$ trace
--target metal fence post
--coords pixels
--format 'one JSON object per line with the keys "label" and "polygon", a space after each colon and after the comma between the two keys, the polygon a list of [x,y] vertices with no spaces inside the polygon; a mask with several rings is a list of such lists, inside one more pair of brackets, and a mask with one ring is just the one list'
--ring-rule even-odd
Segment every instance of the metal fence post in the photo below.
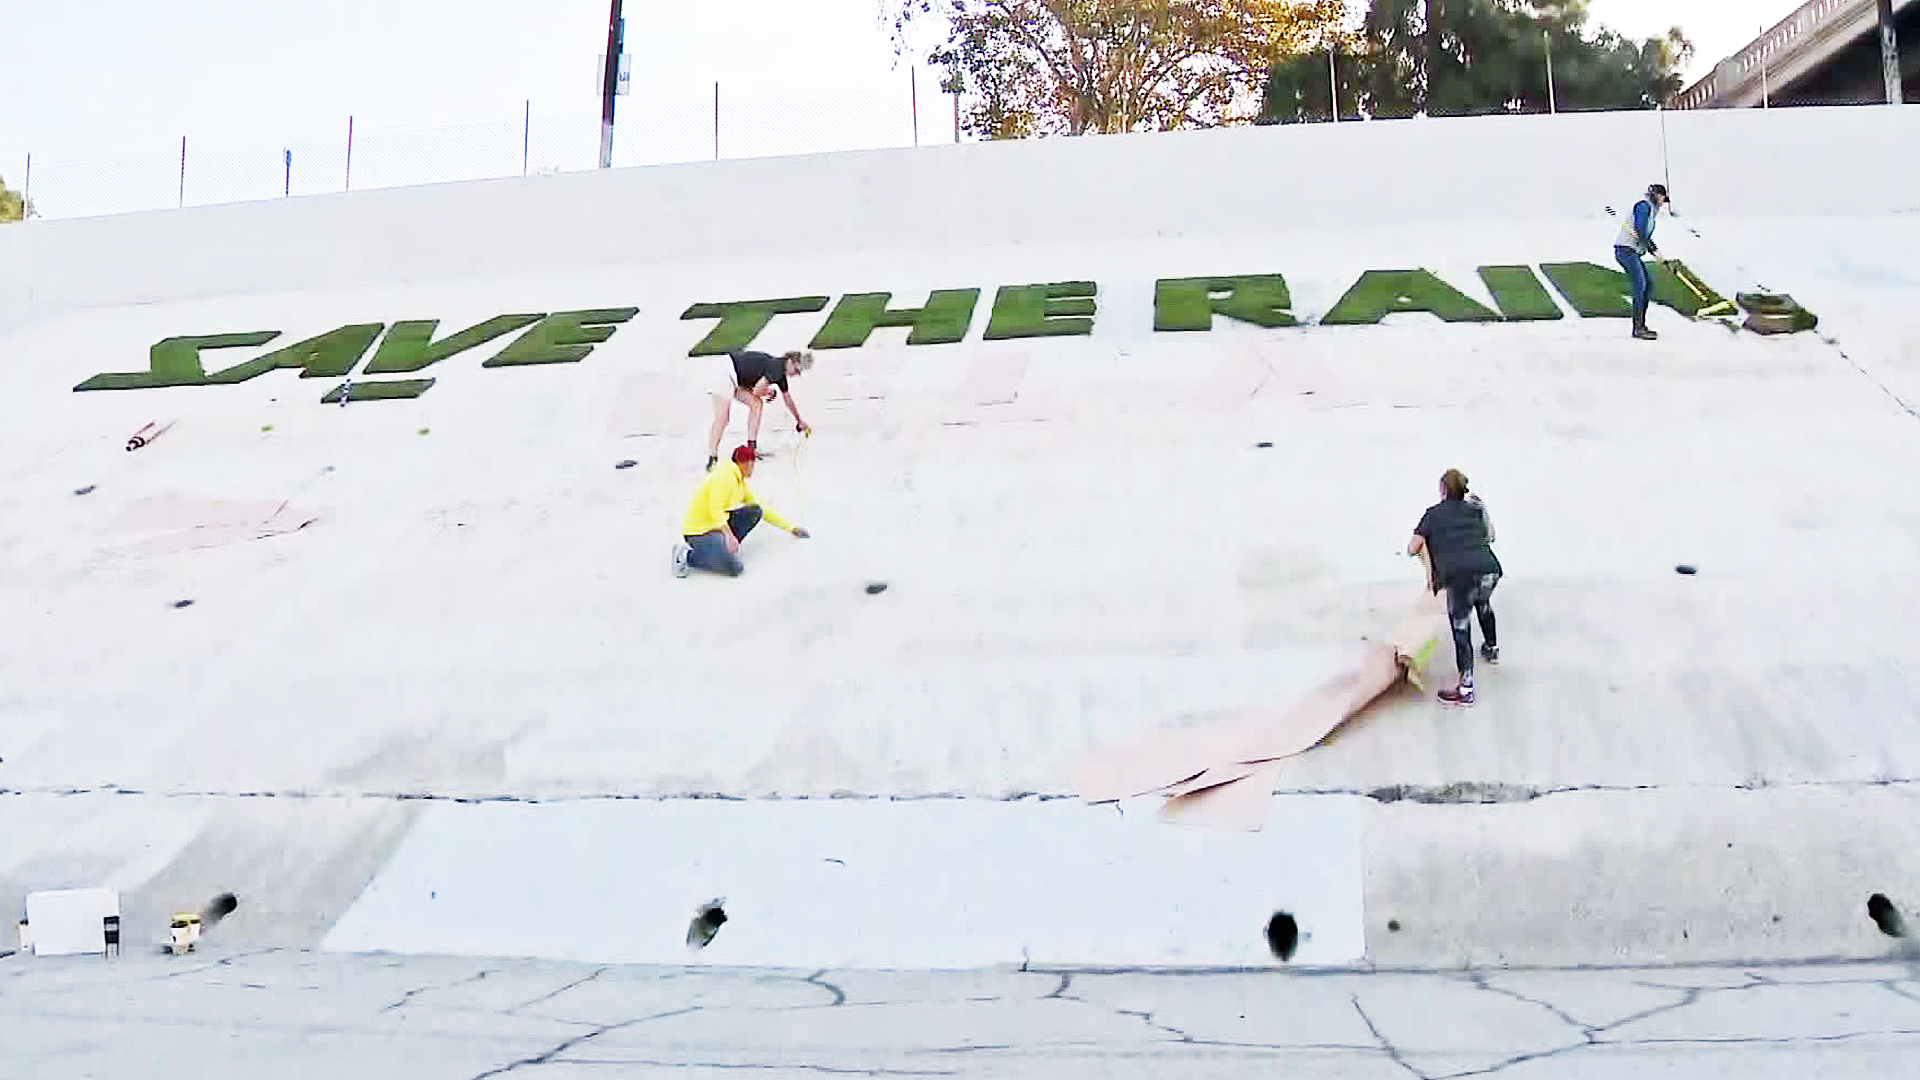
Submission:
{"label": "metal fence post", "polygon": [[292,156],[290,148],[283,148],[283,156],[285,171],[285,176],[283,188],[283,197],[290,197]]}
{"label": "metal fence post", "polygon": [[531,108],[530,98],[526,100],[523,124],[523,176],[527,175],[529,167],[530,155],[530,130]]}
{"label": "metal fence post", "polygon": [[187,137],[183,135],[181,141],[181,146],[179,172],[178,207],[184,207],[184,189],[186,173]]}
{"label": "metal fence post", "polygon": [[920,145],[918,115],[917,90],[917,67],[910,67],[910,96],[913,120],[913,140],[915,148]]}
{"label": "metal fence post", "polygon": [[354,117],[350,114],[347,130],[346,153],[344,190],[351,191],[351,181],[354,127]]}
{"label": "metal fence post", "polygon": [[720,84],[717,79],[714,84],[713,113],[713,136],[714,160],[719,160],[720,156]]}
{"label": "metal fence post", "polygon": [[1882,68],[1886,103],[1897,105],[1904,103],[1902,72],[1892,4],[1891,0],[1878,0],[1877,7]]}

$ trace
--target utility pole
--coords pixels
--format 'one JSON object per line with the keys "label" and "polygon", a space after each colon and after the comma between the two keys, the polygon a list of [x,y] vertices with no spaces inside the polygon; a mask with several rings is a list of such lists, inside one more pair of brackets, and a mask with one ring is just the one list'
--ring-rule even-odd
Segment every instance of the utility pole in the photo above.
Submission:
{"label": "utility pole", "polygon": [[599,167],[608,169],[611,165],[617,81],[623,47],[622,0],[611,0],[605,69],[603,75],[603,102]]}
{"label": "utility pole", "polygon": [[1883,73],[1887,103],[1896,105],[1903,104],[1902,76],[1894,21],[1892,0],[1877,0]]}
{"label": "utility pole", "polygon": [[1543,39],[1545,43],[1547,84],[1549,99],[1549,114],[1557,114],[1557,106],[1554,82],[1550,33],[1543,30]]}

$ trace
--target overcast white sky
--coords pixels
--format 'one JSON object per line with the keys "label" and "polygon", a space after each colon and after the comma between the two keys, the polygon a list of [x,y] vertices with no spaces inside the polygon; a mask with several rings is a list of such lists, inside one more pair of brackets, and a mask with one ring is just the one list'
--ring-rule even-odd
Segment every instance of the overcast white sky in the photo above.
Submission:
{"label": "overcast white sky", "polygon": [[[294,149],[293,192],[337,190],[345,180],[347,117],[355,118],[354,186],[520,171],[523,154],[532,166],[590,167],[597,153],[597,58],[604,47],[608,0],[335,0],[321,5],[262,0],[87,0],[21,5],[0,34],[0,177],[19,188],[29,151],[34,156],[33,196],[49,216],[175,204],[182,135],[188,139],[188,203],[280,194],[286,182],[282,147]],[[724,157],[912,143],[915,118],[906,64],[897,68],[874,0],[627,0],[627,51],[632,56],[633,96],[620,99],[616,164],[713,157],[714,81],[721,83],[721,146]],[[1638,38],[1678,25],[1700,46],[1693,77],[1799,6],[1800,0],[1590,0],[1593,20]],[[951,108],[924,69],[918,78],[920,140],[951,141]],[[529,98],[534,118],[529,139],[522,115]]]}

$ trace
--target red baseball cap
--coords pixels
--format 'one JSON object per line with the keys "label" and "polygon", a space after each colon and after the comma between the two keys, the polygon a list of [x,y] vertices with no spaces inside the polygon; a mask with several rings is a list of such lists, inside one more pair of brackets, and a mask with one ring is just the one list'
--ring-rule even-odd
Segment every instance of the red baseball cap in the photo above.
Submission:
{"label": "red baseball cap", "polygon": [[741,445],[734,450],[730,459],[736,464],[744,464],[751,463],[757,460],[757,454],[753,446]]}

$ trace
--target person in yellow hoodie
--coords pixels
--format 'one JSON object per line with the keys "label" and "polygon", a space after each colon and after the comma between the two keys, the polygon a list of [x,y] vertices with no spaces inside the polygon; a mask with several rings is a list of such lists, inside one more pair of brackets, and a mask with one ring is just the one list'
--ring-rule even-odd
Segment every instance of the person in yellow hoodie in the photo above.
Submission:
{"label": "person in yellow hoodie", "polygon": [[746,483],[753,473],[758,454],[753,447],[744,445],[734,449],[730,461],[714,465],[691,501],[683,525],[683,538],[674,545],[675,576],[686,577],[693,568],[737,577],[745,570],[740,555],[742,541],[762,520],[799,538],[807,538],[811,534],[762,505]]}

